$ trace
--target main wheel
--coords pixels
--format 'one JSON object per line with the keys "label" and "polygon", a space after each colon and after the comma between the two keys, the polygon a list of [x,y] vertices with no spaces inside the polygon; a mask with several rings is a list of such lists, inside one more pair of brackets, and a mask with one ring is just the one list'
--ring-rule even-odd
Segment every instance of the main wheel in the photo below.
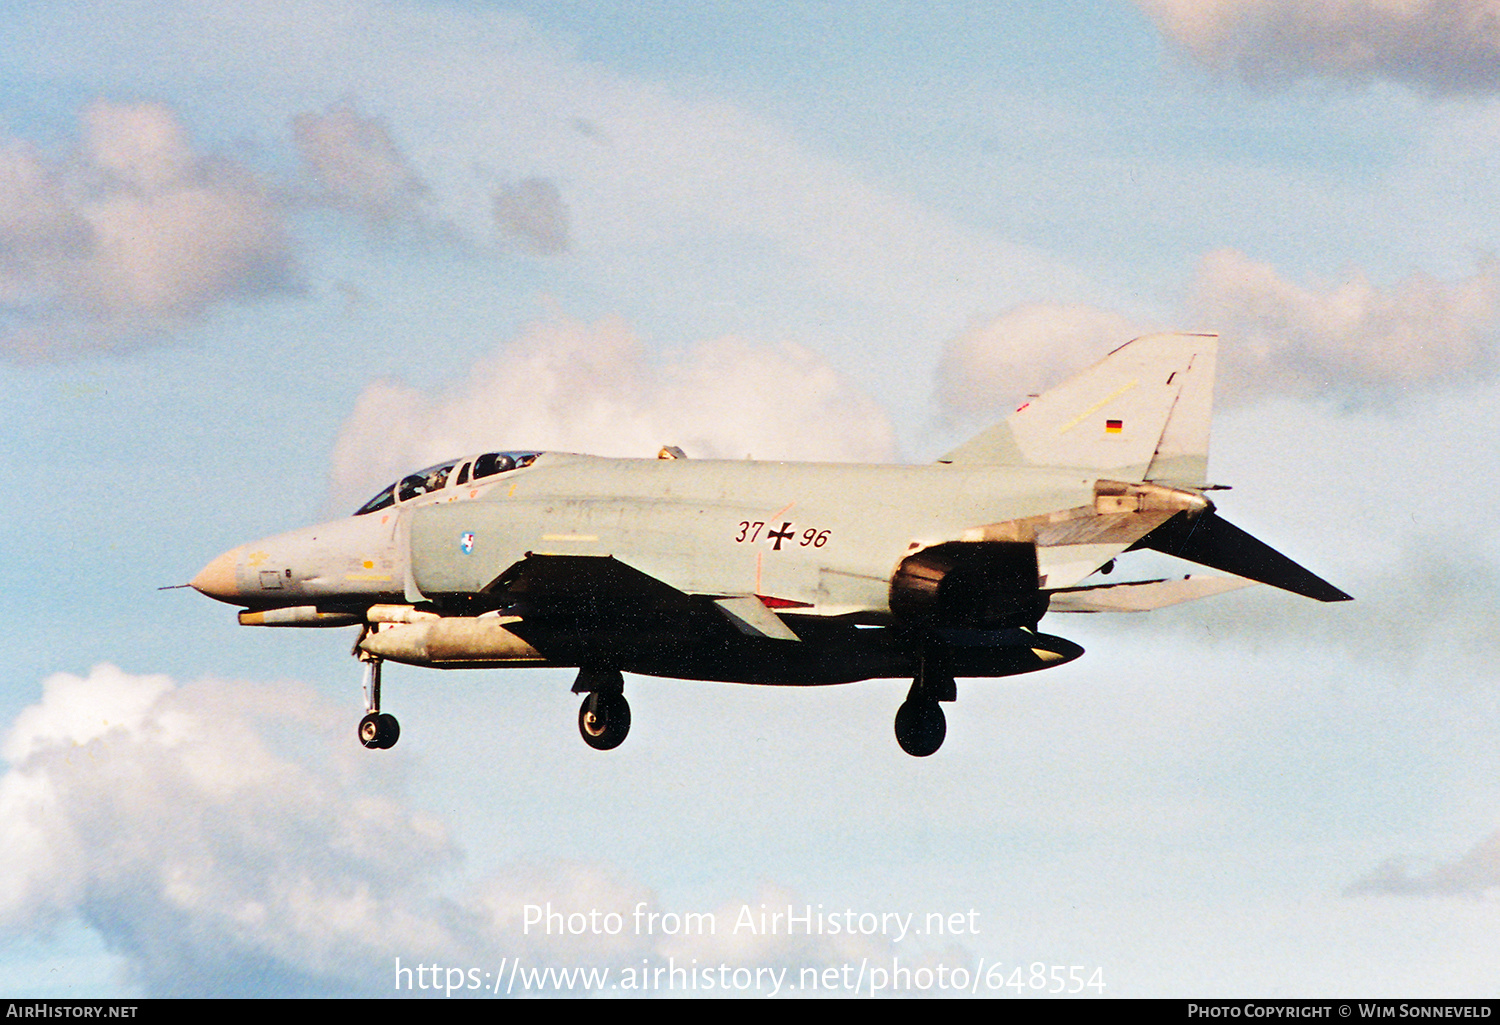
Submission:
{"label": "main wheel", "polygon": [[631,718],[629,705],[623,694],[617,692],[595,691],[586,696],[579,710],[579,731],[586,743],[596,750],[611,750],[623,742],[630,728]]}
{"label": "main wheel", "polygon": [[395,745],[400,735],[399,723],[393,715],[381,713],[372,713],[364,717],[360,722],[358,731],[361,743],[368,749],[389,749]]}
{"label": "main wheel", "polygon": [[897,742],[905,752],[915,757],[925,757],[931,755],[941,747],[946,735],[946,719],[938,701],[912,698],[903,703],[896,714],[894,726]]}

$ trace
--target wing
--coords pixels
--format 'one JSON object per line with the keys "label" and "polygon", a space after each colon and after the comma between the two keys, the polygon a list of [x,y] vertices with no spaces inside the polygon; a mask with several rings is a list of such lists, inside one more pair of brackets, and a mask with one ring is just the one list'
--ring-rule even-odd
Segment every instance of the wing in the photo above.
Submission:
{"label": "wing", "polygon": [[587,556],[531,554],[508,568],[484,591],[504,609],[527,620],[556,625],[571,624],[578,630],[674,629],[712,636],[730,629],[749,637],[794,641],[801,639],[756,595],[705,596],[688,594],[611,556]]}
{"label": "wing", "polygon": [[524,617],[566,617],[579,616],[610,623],[665,616],[688,618],[700,610],[693,597],[610,556],[529,555],[507,568],[482,590],[508,611]]}

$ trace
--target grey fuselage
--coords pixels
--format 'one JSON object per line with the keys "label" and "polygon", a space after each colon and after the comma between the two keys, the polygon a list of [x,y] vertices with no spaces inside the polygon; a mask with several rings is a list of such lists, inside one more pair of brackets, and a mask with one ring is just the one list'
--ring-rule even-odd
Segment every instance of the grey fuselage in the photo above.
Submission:
{"label": "grey fuselage", "polygon": [[409,534],[411,577],[422,594],[435,599],[478,592],[527,554],[611,556],[686,593],[701,595],[756,595],[793,604],[801,615],[887,618],[892,573],[910,551],[963,537],[966,531],[984,524],[1086,505],[1093,500],[1093,481],[1064,471],[958,467],[675,460],[620,460],[561,454],[545,456],[471,502],[429,505],[412,510]]}
{"label": "grey fuselage", "polygon": [[[921,646],[893,621],[891,579],[904,558],[922,549],[973,538],[982,526],[1087,506],[1095,500],[1095,480],[1086,471],[941,464],[924,466],[605,458],[547,452],[530,464],[474,486],[453,484],[409,502],[273,537],[224,553],[194,583],[207,594],[246,607],[242,622],[266,625],[341,625],[363,622],[382,605],[429,609],[471,624],[473,656],[432,657],[433,645],[370,642],[382,657],[435,666],[604,664],[659,675],[769,683],[839,682],[881,675],[910,675],[921,658]],[[755,597],[792,625],[791,641],[724,629],[724,617],[663,621],[617,609],[537,617],[494,596],[494,583],[513,566],[546,555],[614,560],[708,606],[713,600]],[[1034,645],[1010,631],[955,648],[960,675],[1002,675],[1027,671],[1082,653],[1075,645],[1039,634]],[[391,636],[432,634],[436,626],[393,626]],[[486,645],[479,632],[506,636]],[[472,618],[511,612],[503,621]],[[1038,661],[1033,647],[1053,649]]]}

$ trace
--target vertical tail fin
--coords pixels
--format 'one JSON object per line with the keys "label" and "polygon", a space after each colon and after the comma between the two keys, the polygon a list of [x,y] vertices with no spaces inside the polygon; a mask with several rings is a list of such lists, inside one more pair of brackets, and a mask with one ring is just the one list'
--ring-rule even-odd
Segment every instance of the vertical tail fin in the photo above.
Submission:
{"label": "vertical tail fin", "polygon": [[1199,342],[1183,376],[1183,383],[1143,479],[1162,484],[1194,488],[1206,486],[1217,350],[1217,335],[1187,335]]}
{"label": "vertical tail fin", "polygon": [[1033,466],[1074,467],[1129,480],[1151,480],[1185,486],[1201,486],[1206,479],[1217,335],[1173,333],[1143,336],[1119,347],[1097,364],[1017,409],[1003,421],[945,455],[940,462]]}

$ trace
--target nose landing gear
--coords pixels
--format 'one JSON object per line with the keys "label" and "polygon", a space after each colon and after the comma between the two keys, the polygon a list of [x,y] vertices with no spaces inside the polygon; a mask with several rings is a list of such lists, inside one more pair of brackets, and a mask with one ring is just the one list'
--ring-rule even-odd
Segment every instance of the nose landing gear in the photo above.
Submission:
{"label": "nose landing gear", "polygon": [[363,688],[367,714],[361,719],[358,729],[359,740],[368,749],[389,749],[395,745],[400,735],[399,723],[393,715],[380,712],[380,697],[382,660],[377,657],[366,657],[362,655],[360,660],[366,665]]}

